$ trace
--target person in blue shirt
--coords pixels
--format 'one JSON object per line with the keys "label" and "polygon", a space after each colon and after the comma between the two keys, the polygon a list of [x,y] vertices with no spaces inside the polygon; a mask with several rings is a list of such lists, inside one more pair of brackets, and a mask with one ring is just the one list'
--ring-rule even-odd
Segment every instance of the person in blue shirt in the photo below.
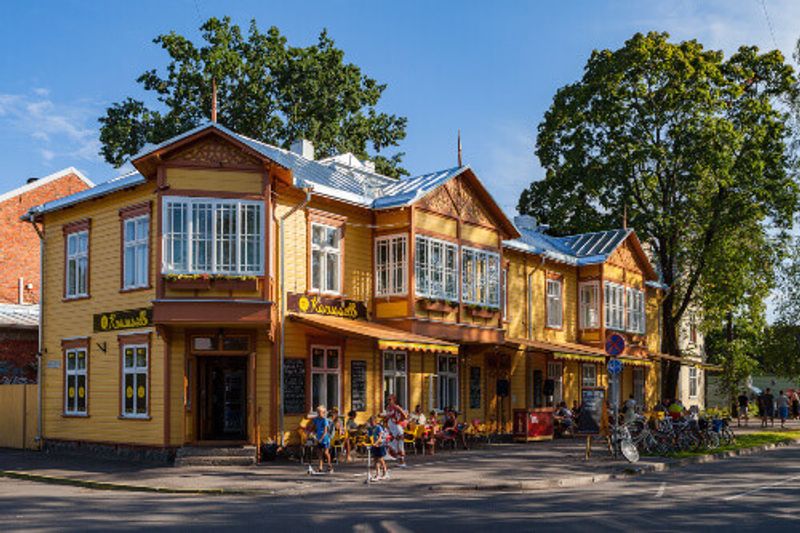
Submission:
{"label": "person in blue shirt", "polygon": [[323,472],[323,463],[327,462],[329,472],[333,473],[333,468],[331,460],[330,450],[332,429],[332,424],[331,420],[327,418],[327,411],[325,406],[321,405],[317,407],[317,416],[312,419],[314,426],[315,436],[319,457],[319,473]]}
{"label": "person in blue shirt", "polygon": [[388,469],[385,461],[386,449],[387,432],[381,425],[376,423],[375,417],[371,416],[368,421],[368,427],[367,431],[371,447],[371,455],[374,462],[375,473],[371,480],[376,481],[388,478]]}

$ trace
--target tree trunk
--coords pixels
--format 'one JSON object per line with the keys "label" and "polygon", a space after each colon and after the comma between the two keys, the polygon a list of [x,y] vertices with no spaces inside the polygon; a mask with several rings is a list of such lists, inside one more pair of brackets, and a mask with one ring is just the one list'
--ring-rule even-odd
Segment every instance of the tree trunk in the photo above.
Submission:
{"label": "tree trunk", "polygon": [[[674,318],[672,312],[672,295],[668,295],[662,303],[662,334],[661,349],[662,353],[676,356],[680,356],[679,339],[679,321]],[[673,399],[677,397],[681,363],[677,361],[662,360],[662,373],[661,388],[662,398]]]}

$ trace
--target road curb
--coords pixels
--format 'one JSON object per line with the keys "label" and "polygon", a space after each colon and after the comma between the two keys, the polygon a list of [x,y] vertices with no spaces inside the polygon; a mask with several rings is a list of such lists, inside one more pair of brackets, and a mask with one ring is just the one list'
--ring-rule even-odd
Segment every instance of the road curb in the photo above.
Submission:
{"label": "road curb", "polygon": [[558,488],[576,488],[604,482],[614,479],[622,479],[652,473],[663,472],[696,464],[710,463],[739,456],[750,455],[779,448],[800,444],[800,440],[793,440],[788,442],[763,445],[681,459],[670,462],[632,464],[619,472],[529,481],[498,483],[459,485],[448,484],[432,485],[427,487],[430,492],[472,492],[476,491],[499,492],[522,491],[537,491]]}

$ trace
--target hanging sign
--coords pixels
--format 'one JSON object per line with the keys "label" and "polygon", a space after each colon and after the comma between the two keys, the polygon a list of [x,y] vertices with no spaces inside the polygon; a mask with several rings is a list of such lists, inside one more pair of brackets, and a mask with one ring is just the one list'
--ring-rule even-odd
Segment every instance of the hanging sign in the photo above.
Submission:
{"label": "hanging sign", "polygon": [[287,294],[287,307],[289,311],[309,314],[313,314],[338,317],[352,319],[367,319],[367,309],[365,303],[361,301],[325,297],[317,295],[309,295],[293,293]]}
{"label": "hanging sign", "polygon": [[117,330],[134,329],[146,327],[153,325],[153,312],[152,307],[148,307],[95,314],[93,318],[94,332],[104,332]]}

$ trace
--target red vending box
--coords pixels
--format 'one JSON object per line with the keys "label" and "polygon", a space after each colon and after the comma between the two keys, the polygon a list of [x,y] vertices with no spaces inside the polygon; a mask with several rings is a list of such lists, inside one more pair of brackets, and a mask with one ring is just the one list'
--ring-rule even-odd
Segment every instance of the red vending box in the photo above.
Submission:
{"label": "red vending box", "polygon": [[515,440],[524,442],[544,440],[553,440],[554,432],[553,408],[533,408],[531,409],[514,409],[513,414],[513,435]]}

